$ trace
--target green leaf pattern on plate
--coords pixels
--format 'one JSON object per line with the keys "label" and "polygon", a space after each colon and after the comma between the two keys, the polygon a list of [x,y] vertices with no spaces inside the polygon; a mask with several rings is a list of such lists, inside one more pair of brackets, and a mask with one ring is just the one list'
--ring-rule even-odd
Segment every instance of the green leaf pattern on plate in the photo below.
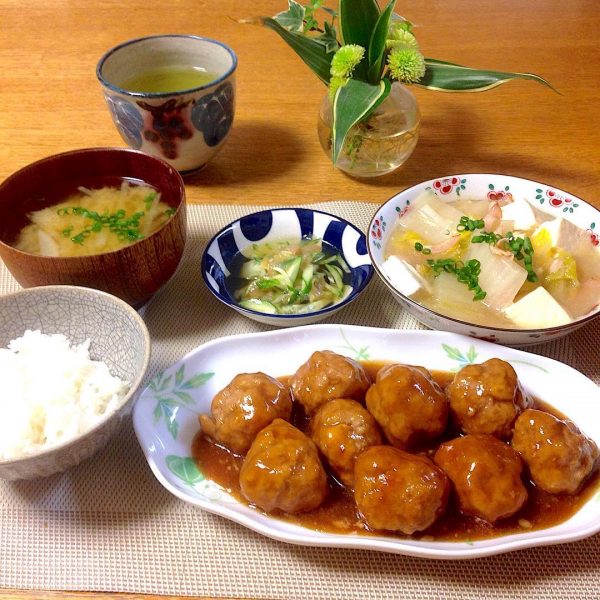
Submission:
{"label": "green leaf pattern on plate", "polygon": [[203,372],[197,373],[186,379],[185,374],[185,365],[181,364],[175,374],[166,376],[164,372],[159,373],[150,383],[149,387],[154,393],[154,397],[157,401],[153,412],[154,422],[158,423],[164,417],[166,426],[173,439],[177,439],[179,428],[177,417],[178,410],[182,407],[193,406],[197,400],[188,392],[201,386],[214,376],[214,372]]}
{"label": "green leaf pattern on plate", "polygon": [[458,366],[454,367],[451,371],[457,371],[467,365],[475,363],[478,354],[473,345],[471,345],[464,355],[458,348],[450,346],[446,344],[442,344],[442,347],[449,358],[458,362]]}
{"label": "green leaf pattern on plate", "polygon": [[184,457],[173,455],[168,455],[165,460],[167,466],[172,473],[186,484],[190,486],[193,486],[203,481],[205,477],[198,468],[193,458],[191,457]]}
{"label": "green leaf pattern on plate", "polygon": [[237,501],[219,485],[205,477],[198,467],[193,457],[188,456],[168,455],[165,458],[165,463],[168,469],[183,485],[179,485],[174,482],[173,483],[178,489],[187,494],[189,493],[189,488],[192,488],[197,495],[205,500],[221,503],[229,503]]}
{"label": "green leaf pattern on plate", "polygon": [[358,348],[353,345],[348,339],[345,334],[343,329],[340,328],[340,333],[345,343],[345,345],[337,347],[350,351],[354,353],[354,360],[369,360],[370,357],[369,352],[369,346],[365,346]]}

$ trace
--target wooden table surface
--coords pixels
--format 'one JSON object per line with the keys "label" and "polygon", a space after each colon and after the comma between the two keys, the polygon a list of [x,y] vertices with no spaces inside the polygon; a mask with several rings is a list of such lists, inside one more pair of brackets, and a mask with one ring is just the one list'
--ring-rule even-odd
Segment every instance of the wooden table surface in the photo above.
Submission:
{"label": "wooden table surface", "polygon": [[[24,165],[57,152],[91,146],[124,146],[106,109],[95,74],[96,63],[105,50],[126,39],[158,33],[189,33],[218,38],[233,47],[239,57],[237,111],[231,137],[219,156],[187,184],[188,202],[201,203],[297,204],[336,199],[355,199],[379,204],[401,190],[420,181],[455,173],[479,172],[504,173],[538,180],[570,192],[600,207],[599,181],[600,147],[600,49],[598,43],[600,8],[599,0],[535,0],[448,0],[439,3],[408,0],[397,4],[397,11],[415,23],[415,32],[427,56],[469,65],[504,70],[534,72],[548,79],[559,90],[560,95],[532,82],[513,82],[490,92],[474,94],[449,94],[414,88],[422,113],[421,136],[415,153],[399,171],[379,179],[355,180],[334,169],[320,147],[316,131],[317,110],[326,89],[274,33],[260,27],[237,23],[237,19],[273,14],[285,8],[285,0],[172,0],[166,4],[142,0],[0,0],[0,181]],[[5,590],[0,598],[108,598],[114,595]]]}

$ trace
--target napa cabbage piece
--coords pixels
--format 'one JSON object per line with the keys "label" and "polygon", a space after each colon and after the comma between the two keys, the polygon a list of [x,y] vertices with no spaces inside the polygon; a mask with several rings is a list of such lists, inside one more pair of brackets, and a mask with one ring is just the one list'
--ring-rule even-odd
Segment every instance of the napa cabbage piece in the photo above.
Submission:
{"label": "napa cabbage piece", "polygon": [[487,293],[482,302],[495,310],[499,310],[508,306],[513,302],[517,294],[527,279],[527,271],[515,261],[513,257],[494,254],[488,244],[471,244],[465,256],[465,261],[475,259],[480,262],[481,268],[479,279],[479,285]]}
{"label": "napa cabbage piece", "polygon": [[457,280],[454,274],[447,273],[443,272],[436,276],[431,283],[432,294],[428,306],[433,310],[454,318],[476,322],[481,318],[481,309],[480,302],[473,302],[473,292],[465,285]]}
{"label": "napa cabbage piece", "polygon": [[432,192],[425,192],[416,198],[398,222],[398,226],[416,233],[426,244],[437,244],[445,241],[448,237],[457,233],[456,226],[459,222],[462,213],[450,204],[442,201]]}
{"label": "napa cabbage piece", "polygon": [[344,282],[351,271],[344,259],[330,247],[323,245],[322,240],[315,238],[307,238],[299,240],[278,240],[249,246],[242,254],[248,259],[241,266],[238,273],[232,273],[231,277],[242,284],[233,291],[234,297],[241,307],[267,314],[276,314],[289,315],[310,313],[341,302],[352,292],[352,287]]}
{"label": "napa cabbage piece", "polygon": [[[550,219],[521,197],[500,206],[502,218],[498,220],[498,202],[463,198],[446,203],[429,191],[417,198],[399,219],[385,248],[385,255],[410,264],[414,269],[410,278],[402,278],[404,289],[398,283],[395,288],[431,309],[451,317],[489,326],[531,328],[557,326],[590,313],[600,304],[600,246],[594,246],[590,232],[561,217]],[[472,270],[465,272],[470,261],[476,261]]]}

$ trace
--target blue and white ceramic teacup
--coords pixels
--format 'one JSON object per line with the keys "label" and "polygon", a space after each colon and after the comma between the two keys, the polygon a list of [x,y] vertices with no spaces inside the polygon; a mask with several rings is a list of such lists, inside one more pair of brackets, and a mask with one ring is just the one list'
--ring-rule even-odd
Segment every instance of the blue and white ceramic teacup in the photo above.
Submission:
{"label": "blue and white ceramic teacup", "polygon": [[[182,173],[200,169],[217,154],[223,146],[233,124],[235,101],[235,76],[237,57],[231,48],[216,40],[189,35],[158,35],[127,41],[108,51],[100,60],[97,67],[97,76],[103,88],[104,96],[118,131],[129,146],[165,160]],[[133,78],[156,69],[181,68],[186,67],[202,70],[211,75],[210,81],[175,91],[137,91],[126,88]]]}

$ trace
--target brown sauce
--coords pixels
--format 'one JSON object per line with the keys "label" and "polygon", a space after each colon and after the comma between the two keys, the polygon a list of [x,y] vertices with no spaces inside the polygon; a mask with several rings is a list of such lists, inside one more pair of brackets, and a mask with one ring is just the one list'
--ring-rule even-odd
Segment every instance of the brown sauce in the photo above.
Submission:
{"label": "brown sauce", "polygon": [[[426,530],[409,536],[394,532],[376,531],[378,535],[400,539],[418,539],[432,541],[468,542],[547,528],[564,522],[577,512],[600,487],[600,474],[598,467],[576,495],[553,495],[539,489],[530,481],[525,481],[529,496],[525,506],[515,515],[492,524],[475,517],[463,515],[451,499],[447,512]],[[320,507],[308,513],[292,515],[288,514],[270,515],[281,520],[322,532],[342,534],[374,534],[358,513],[352,492],[346,489],[330,475],[330,495]],[[248,502],[241,493],[239,483],[239,474],[243,461],[243,457],[232,453],[199,432],[193,440],[192,455],[204,476],[218,484],[239,501],[261,512],[261,510]],[[291,421],[299,429],[306,431],[308,420],[299,405],[295,403]],[[420,448],[419,452],[431,455],[440,443],[457,436],[458,432],[450,428],[445,435],[430,447]],[[444,388],[454,378],[454,372],[432,371],[432,377]],[[364,361],[363,365],[373,380],[378,370],[388,362]],[[534,408],[548,412],[561,419],[566,416],[540,400],[535,399]],[[281,377],[281,382],[287,382],[288,377]]]}

